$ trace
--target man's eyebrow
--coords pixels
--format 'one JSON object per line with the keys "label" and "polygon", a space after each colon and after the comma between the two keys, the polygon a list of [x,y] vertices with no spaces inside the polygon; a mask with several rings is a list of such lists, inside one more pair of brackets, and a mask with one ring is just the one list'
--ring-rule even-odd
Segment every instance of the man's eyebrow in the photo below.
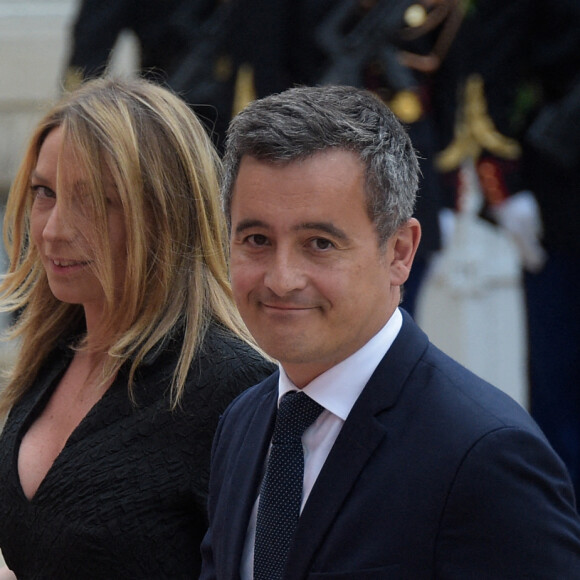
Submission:
{"label": "man's eyebrow", "polygon": [[314,230],[326,233],[338,239],[345,241],[349,239],[348,235],[342,230],[338,228],[330,222],[305,222],[300,224],[293,229],[298,230]]}
{"label": "man's eyebrow", "polygon": [[[348,235],[342,230],[338,228],[330,222],[304,222],[292,228],[296,231],[312,230],[322,232],[332,236],[337,239],[345,241],[349,239]],[[235,226],[235,234],[238,235],[251,228],[261,228],[267,230],[271,227],[264,221],[256,219],[245,219]]]}
{"label": "man's eyebrow", "polygon": [[239,234],[248,229],[257,227],[260,228],[269,229],[268,225],[264,222],[260,220],[254,219],[245,219],[240,222],[236,226],[235,230],[235,234]]}

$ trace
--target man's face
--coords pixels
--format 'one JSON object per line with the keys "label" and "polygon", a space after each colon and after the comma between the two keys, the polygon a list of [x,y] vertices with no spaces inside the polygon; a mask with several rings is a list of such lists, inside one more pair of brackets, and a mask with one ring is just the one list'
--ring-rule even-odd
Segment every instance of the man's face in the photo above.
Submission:
{"label": "man's face", "polygon": [[295,384],[301,387],[360,348],[385,324],[399,302],[399,287],[409,270],[398,266],[398,233],[380,248],[375,228],[366,211],[364,188],[364,166],[355,154],[341,150],[328,150],[306,159],[285,164],[274,164],[243,157],[232,197],[231,272],[234,295],[243,319],[260,346],[269,354],[280,361]]}

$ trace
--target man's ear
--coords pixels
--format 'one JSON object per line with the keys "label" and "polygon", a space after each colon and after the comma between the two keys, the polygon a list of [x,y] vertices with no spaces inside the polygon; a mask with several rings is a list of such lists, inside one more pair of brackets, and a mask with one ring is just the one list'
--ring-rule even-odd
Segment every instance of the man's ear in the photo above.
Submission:
{"label": "man's ear", "polygon": [[404,284],[408,278],[412,265],[421,237],[421,226],[417,219],[411,218],[396,231],[392,238],[393,248],[393,255],[390,267],[391,271],[391,283],[395,286],[400,286]]}

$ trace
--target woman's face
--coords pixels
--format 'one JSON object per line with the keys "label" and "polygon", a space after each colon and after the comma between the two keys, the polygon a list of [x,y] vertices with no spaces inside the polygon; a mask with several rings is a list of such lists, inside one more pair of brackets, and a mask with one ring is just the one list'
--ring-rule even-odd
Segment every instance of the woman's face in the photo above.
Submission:
{"label": "woman's face", "polygon": [[89,183],[68,147],[62,148],[63,138],[63,129],[58,127],[50,131],[41,147],[36,165],[31,176],[31,191],[33,198],[30,222],[32,242],[36,245],[46,272],[51,290],[56,298],[66,303],[81,304],[86,308],[102,309],[104,302],[103,283],[96,277],[94,265],[97,245],[103,241],[104,236],[108,236],[112,256],[114,261],[113,270],[115,284],[121,283],[126,265],[126,233],[122,206],[110,175],[104,175],[108,223],[108,232],[99,232],[92,221],[87,217],[90,213],[86,205]]}

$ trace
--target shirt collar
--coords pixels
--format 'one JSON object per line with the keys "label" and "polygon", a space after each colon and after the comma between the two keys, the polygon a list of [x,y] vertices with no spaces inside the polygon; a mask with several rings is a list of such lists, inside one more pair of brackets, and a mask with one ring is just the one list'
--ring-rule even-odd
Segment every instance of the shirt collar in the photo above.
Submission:
{"label": "shirt collar", "polygon": [[[343,361],[321,374],[302,389],[309,396],[332,413],[345,421],[357,399],[380,362],[394,341],[402,326],[402,315],[398,307],[383,328],[362,347]],[[279,400],[287,392],[298,389],[287,376],[282,366],[279,364],[280,369],[279,386]]]}

